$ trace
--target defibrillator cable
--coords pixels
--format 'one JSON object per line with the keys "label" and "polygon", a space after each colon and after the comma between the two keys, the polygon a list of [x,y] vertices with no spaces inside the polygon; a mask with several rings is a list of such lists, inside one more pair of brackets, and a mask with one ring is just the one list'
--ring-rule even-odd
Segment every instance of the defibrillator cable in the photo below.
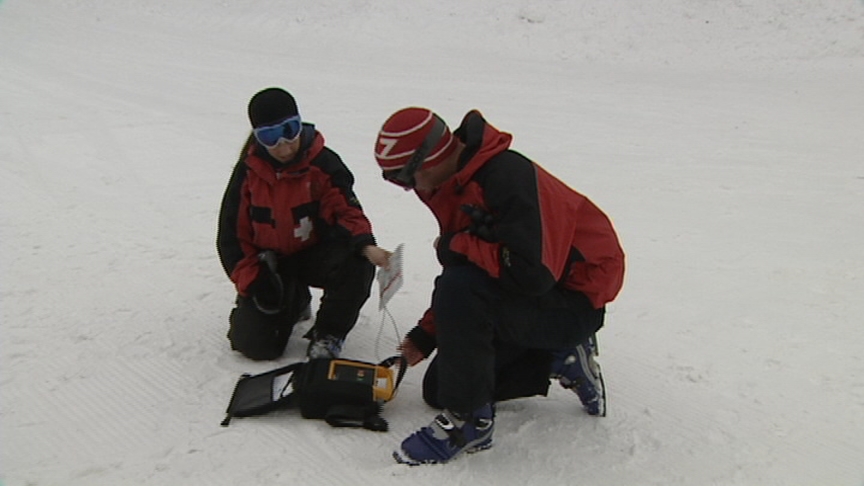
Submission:
{"label": "defibrillator cable", "polygon": [[383,306],[382,310],[381,319],[375,342],[375,356],[378,361],[382,360],[380,350],[382,337],[383,335],[383,330],[388,319],[393,327],[396,338],[397,344],[401,344],[402,339],[401,338],[397,324],[395,319],[386,306]]}

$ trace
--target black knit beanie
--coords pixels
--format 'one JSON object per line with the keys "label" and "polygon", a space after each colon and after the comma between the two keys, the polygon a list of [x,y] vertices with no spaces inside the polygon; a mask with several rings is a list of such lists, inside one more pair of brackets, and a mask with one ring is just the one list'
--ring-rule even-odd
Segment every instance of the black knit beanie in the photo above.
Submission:
{"label": "black knit beanie", "polygon": [[300,114],[296,102],[293,96],[285,90],[275,87],[271,87],[258,92],[251,99],[248,105],[248,116],[253,127],[259,127],[277,123],[289,117]]}

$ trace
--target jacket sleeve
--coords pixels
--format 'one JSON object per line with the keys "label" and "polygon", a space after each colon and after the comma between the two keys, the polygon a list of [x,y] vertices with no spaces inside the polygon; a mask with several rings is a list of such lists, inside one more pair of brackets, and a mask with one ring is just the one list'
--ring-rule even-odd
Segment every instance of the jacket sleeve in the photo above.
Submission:
{"label": "jacket sleeve", "polygon": [[354,179],[353,175],[337,154],[331,150],[325,148],[326,156],[320,157],[316,163],[327,176],[327,186],[321,199],[321,215],[323,219],[333,226],[337,236],[344,236],[350,239],[353,252],[360,256],[365,246],[375,244],[371,224],[364,212],[356,195],[353,190]]}
{"label": "jacket sleeve", "polygon": [[486,241],[465,232],[456,234],[450,241],[450,250],[465,255],[469,261],[481,268],[511,291],[532,295],[540,295],[552,289],[556,283],[555,272],[544,264],[544,246],[546,239],[539,198],[536,168],[531,161],[514,152],[508,151],[492,159],[474,177],[483,189],[484,201],[494,218],[495,242]]}
{"label": "jacket sleeve", "polygon": [[437,348],[436,329],[433,310],[428,309],[415,327],[410,330],[407,336],[414,344],[419,351],[423,352],[424,357],[428,357]]}
{"label": "jacket sleeve", "polygon": [[246,289],[257,276],[258,271],[257,256],[257,250],[251,243],[251,223],[248,212],[250,197],[246,184],[247,169],[245,163],[245,156],[253,140],[250,136],[243,148],[238,161],[234,168],[221,202],[217,235],[217,250],[223,269],[236,287],[238,292],[245,295]]}

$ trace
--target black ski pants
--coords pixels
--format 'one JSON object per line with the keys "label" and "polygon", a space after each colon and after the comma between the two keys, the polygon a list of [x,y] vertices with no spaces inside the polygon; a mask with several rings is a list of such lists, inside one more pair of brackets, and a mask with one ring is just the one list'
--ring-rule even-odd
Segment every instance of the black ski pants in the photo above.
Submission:
{"label": "black ski pants", "polygon": [[272,360],[281,356],[296,323],[311,301],[310,287],[321,288],[323,292],[313,328],[319,335],[328,334],[343,338],[349,333],[356,323],[361,308],[368,299],[375,272],[374,266],[365,258],[354,254],[346,241],[337,240],[322,243],[292,255],[280,257],[278,263],[278,272],[283,281],[285,290],[283,310],[276,314],[267,314],[258,309],[252,299],[238,295],[235,308],[230,312],[228,337],[232,348],[255,360]]}
{"label": "black ski pants", "polygon": [[571,348],[585,340],[603,326],[605,309],[595,309],[584,294],[556,287],[539,297],[507,292],[481,269],[472,265],[446,267],[436,281],[432,301],[437,333],[437,354],[428,367],[423,386],[424,399],[431,406],[458,412],[471,412],[489,402],[548,393],[552,350]]}

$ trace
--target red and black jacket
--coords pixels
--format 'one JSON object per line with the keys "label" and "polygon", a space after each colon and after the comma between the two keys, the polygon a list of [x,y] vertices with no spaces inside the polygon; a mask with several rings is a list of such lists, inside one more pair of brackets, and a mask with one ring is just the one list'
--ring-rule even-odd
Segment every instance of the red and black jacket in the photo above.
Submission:
{"label": "red and black jacket", "polygon": [[[512,136],[489,125],[478,111],[467,114],[454,134],[465,146],[457,173],[431,193],[418,193],[419,197],[433,212],[440,226],[439,254],[450,253],[448,260],[466,260],[484,270],[509,291],[530,295],[542,295],[556,286],[584,293],[598,310],[614,299],[623,285],[624,255],[610,219],[585,196],[575,191],[530,160],[509,148]],[[465,205],[481,209],[492,216],[495,237],[492,242],[465,231],[473,221],[464,209]],[[429,309],[419,323],[427,334],[435,335],[434,317]]]}
{"label": "red and black jacket", "polygon": [[245,291],[258,275],[258,254],[264,250],[273,250],[282,255],[290,255],[310,247],[325,239],[342,238],[359,256],[364,247],[375,243],[370,222],[365,215],[353,190],[354,177],[337,154],[324,145],[324,137],[307,123],[301,136],[301,148],[296,160],[284,165],[274,159],[250,136],[234,169],[222,200],[217,239],[217,248],[223,268],[240,293],[245,295]]}

